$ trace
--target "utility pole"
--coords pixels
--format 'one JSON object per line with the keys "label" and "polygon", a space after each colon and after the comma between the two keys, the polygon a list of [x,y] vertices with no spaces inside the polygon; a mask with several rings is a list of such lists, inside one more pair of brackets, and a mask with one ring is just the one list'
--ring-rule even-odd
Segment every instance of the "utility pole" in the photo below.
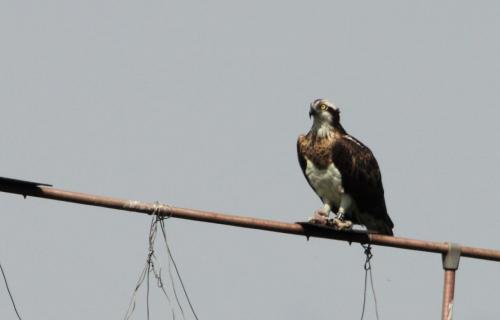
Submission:
{"label": "utility pole", "polygon": [[337,231],[327,228],[306,224],[282,222],[199,210],[174,207],[166,204],[150,203],[68,191],[54,188],[49,185],[7,178],[0,177],[0,191],[28,196],[109,208],[140,213],[192,220],[282,233],[305,236],[362,243],[441,254],[443,258],[444,280],[442,320],[451,320],[453,304],[455,281],[455,274],[458,267],[460,257],[465,257],[485,260],[500,261],[500,251],[496,250],[464,246],[456,244],[430,241],[368,233],[363,231]]}

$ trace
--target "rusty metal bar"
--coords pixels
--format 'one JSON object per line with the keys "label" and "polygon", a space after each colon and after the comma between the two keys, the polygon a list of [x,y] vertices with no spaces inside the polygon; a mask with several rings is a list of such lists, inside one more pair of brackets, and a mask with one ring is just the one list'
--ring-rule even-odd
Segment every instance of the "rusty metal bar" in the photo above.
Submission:
{"label": "rusty metal bar", "polygon": [[460,259],[462,252],[462,247],[455,243],[450,242],[448,245],[448,251],[442,255],[442,260],[443,268],[445,272],[444,277],[443,299],[442,310],[442,320],[452,320],[453,314],[453,308],[456,270],[458,270]]}
{"label": "rusty metal bar", "polygon": [[[162,204],[149,203],[68,191],[42,185],[17,183],[9,183],[0,178],[0,191],[17,194],[69,202],[149,214],[156,214],[178,218],[192,220],[270,231],[289,234],[340,240],[363,243],[369,242],[376,245],[443,254],[447,253],[449,248],[447,243],[436,242],[374,234],[369,234],[362,232],[340,232],[324,228],[309,227],[298,223],[292,223],[225,214],[200,210],[180,208]],[[461,255],[465,257],[487,260],[500,261],[500,251],[495,250],[461,246]]]}
{"label": "rusty metal bar", "polygon": [[444,283],[443,297],[442,314],[442,320],[452,320],[453,312],[454,293],[455,285],[455,278],[456,270],[445,270]]}

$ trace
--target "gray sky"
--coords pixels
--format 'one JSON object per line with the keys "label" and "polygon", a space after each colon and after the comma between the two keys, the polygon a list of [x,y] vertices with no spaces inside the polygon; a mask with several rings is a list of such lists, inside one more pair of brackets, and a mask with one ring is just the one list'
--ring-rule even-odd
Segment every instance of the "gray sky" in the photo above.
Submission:
{"label": "gray sky", "polygon": [[[295,145],[298,134],[309,130],[308,103],[319,96],[335,101],[342,111],[342,122],[348,131],[372,148],[381,165],[389,212],[395,223],[395,235],[495,248],[500,248],[500,221],[497,208],[500,154],[498,149],[500,84],[499,2],[415,1],[309,1],[300,3],[259,1],[0,1],[1,175],[48,182],[60,188],[92,193],[286,221],[303,220],[322,204],[304,180],[296,159]],[[167,222],[171,246],[200,319],[358,319],[361,311],[363,275],[361,247],[340,242],[305,238],[172,219]],[[147,252],[147,216],[0,193],[0,255],[23,319],[122,319]],[[435,319],[441,314],[442,274],[440,256],[378,247],[374,248],[374,277],[382,319]],[[462,259],[457,277],[455,319],[499,319],[497,288],[500,264]],[[0,285],[0,319],[15,319],[4,285]],[[153,320],[167,314],[167,307],[157,290],[153,295]],[[145,319],[143,295],[135,319]],[[367,319],[375,319],[370,299]]]}

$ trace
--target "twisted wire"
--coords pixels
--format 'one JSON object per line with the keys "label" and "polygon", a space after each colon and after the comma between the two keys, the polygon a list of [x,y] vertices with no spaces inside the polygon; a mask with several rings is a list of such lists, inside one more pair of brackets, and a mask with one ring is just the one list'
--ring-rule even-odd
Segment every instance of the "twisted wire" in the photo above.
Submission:
{"label": "twisted wire", "polygon": [[153,217],[150,225],[148,239],[148,253],[145,265],[140,275],[133,292],[124,320],[129,320],[134,312],[136,305],[136,301],[138,292],[145,280],[147,281],[146,286],[146,305],[147,319],[149,320],[150,316],[150,303],[149,299],[150,291],[150,277],[151,272],[157,281],[157,285],[162,291],[171,307],[172,317],[175,320],[175,312],[172,306],[170,298],[164,287],[161,275],[161,268],[157,271],[156,264],[158,260],[155,253],[154,246],[157,233],[158,215],[160,208],[157,203],[153,212]]}
{"label": "twisted wire", "polygon": [[373,295],[375,307],[376,317],[377,320],[379,319],[378,305],[374,286],[372,269],[371,262],[373,255],[371,251],[371,244],[361,244],[364,250],[365,258],[364,268],[365,272],[364,279],[364,283],[363,300],[362,307],[361,320],[364,319],[366,303],[367,287],[367,281],[369,276],[370,280],[371,290]]}

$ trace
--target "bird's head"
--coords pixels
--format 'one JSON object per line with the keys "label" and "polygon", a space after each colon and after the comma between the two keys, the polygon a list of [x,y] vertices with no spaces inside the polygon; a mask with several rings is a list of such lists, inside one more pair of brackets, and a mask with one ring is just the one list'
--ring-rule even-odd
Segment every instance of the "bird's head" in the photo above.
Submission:
{"label": "bird's head", "polygon": [[313,127],[316,131],[322,128],[328,128],[332,129],[340,126],[340,110],[332,103],[325,99],[315,99],[310,105],[309,116],[313,118]]}

